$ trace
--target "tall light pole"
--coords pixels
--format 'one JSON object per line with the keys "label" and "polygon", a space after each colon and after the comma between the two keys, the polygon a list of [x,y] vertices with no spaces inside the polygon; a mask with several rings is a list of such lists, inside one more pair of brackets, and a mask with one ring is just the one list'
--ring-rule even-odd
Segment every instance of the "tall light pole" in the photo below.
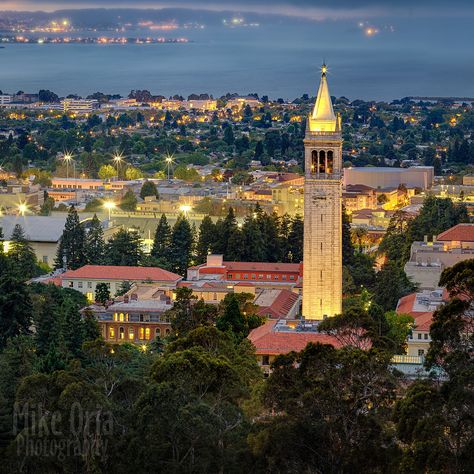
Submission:
{"label": "tall light pole", "polygon": [[108,214],[109,222],[111,219],[111,213],[112,209],[115,209],[116,207],[115,203],[112,201],[105,201],[103,205],[104,208],[108,210]]}
{"label": "tall light pole", "polygon": [[115,164],[117,172],[117,179],[119,179],[119,167],[123,160],[123,156],[121,154],[117,153],[118,154],[114,155],[113,160]]}
{"label": "tall light pole", "polygon": [[66,163],[67,175],[67,180],[69,177],[69,165],[72,160],[72,155],[69,153],[65,153],[63,157],[64,162]]}
{"label": "tall light pole", "polygon": [[168,155],[165,160],[167,164],[168,182],[170,179],[170,169],[171,165],[173,162],[173,157],[172,155]]}

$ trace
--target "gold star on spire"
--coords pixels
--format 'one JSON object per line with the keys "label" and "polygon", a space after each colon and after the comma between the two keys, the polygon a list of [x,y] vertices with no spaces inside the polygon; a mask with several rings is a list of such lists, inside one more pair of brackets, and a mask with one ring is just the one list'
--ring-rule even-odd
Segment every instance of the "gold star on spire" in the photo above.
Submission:
{"label": "gold star on spire", "polygon": [[323,64],[321,68],[321,71],[324,76],[327,72],[327,66],[323,61]]}

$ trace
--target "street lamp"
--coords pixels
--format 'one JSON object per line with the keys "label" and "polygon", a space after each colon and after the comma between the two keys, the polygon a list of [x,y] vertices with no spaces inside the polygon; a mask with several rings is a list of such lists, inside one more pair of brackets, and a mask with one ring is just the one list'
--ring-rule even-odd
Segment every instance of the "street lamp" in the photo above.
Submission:
{"label": "street lamp", "polygon": [[168,181],[169,179],[170,181],[170,169],[171,165],[173,162],[173,157],[172,155],[168,155],[165,160],[167,164]]}
{"label": "street lamp", "polygon": [[28,209],[27,205],[24,203],[20,203],[18,207],[18,208],[20,215],[24,216]]}
{"label": "street lamp", "polygon": [[64,162],[66,163],[67,173],[67,180],[69,176],[69,165],[72,160],[72,155],[69,153],[65,153],[63,157]]}
{"label": "street lamp", "polygon": [[120,154],[118,153],[114,155],[113,160],[115,164],[117,172],[117,178],[119,178],[119,170],[120,164],[121,164],[123,160],[123,156]]}
{"label": "street lamp", "polygon": [[116,204],[112,201],[105,201],[103,205],[104,208],[108,210],[108,216],[110,222],[111,216],[111,211],[116,208]]}
{"label": "street lamp", "polygon": [[192,207],[189,205],[183,205],[180,207],[180,211],[184,213],[185,217],[186,216],[188,215],[186,214],[192,210]]}

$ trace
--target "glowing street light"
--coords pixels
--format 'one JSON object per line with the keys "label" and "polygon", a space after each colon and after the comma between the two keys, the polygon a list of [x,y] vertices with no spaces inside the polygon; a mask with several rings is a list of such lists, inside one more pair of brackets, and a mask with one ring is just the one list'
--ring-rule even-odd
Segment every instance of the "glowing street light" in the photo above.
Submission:
{"label": "glowing street light", "polygon": [[73,158],[71,154],[69,153],[65,153],[63,157],[63,161],[66,163],[67,175],[67,179],[69,176],[69,164],[72,162]]}
{"label": "glowing street light", "polygon": [[24,203],[20,203],[18,207],[18,212],[19,210],[20,215],[25,216],[25,214],[28,210],[28,208],[26,204]]}
{"label": "glowing street light", "polygon": [[189,205],[183,205],[180,207],[180,211],[184,213],[185,215],[186,216],[188,215],[186,214],[192,210],[192,207]]}
{"label": "glowing street light", "polygon": [[105,201],[103,205],[104,208],[108,210],[108,216],[110,222],[111,216],[111,211],[116,208],[116,204],[112,201]]}
{"label": "glowing street light", "polygon": [[117,179],[119,176],[119,168],[121,164],[123,161],[123,156],[119,153],[118,153],[114,155],[113,160],[114,163],[116,167],[117,173]]}
{"label": "glowing street light", "polygon": [[173,162],[173,155],[167,155],[166,159],[165,157],[165,161],[167,164],[167,168],[168,180],[170,180],[170,168]]}

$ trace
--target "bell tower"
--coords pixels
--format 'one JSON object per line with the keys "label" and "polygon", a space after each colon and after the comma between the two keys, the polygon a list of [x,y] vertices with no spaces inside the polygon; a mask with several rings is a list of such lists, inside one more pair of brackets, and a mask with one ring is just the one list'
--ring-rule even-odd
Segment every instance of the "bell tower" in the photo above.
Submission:
{"label": "bell tower", "polygon": [[321,80],[315,106],[307,121],[306,135],[304,140],[305,152],[304,217],[303,295],[303,317],[309,320],[319,320],[341,313],[342,309],[342,149],[341,118],[334,113],[327,82],[327,68],[324,63],[321,70]]}

